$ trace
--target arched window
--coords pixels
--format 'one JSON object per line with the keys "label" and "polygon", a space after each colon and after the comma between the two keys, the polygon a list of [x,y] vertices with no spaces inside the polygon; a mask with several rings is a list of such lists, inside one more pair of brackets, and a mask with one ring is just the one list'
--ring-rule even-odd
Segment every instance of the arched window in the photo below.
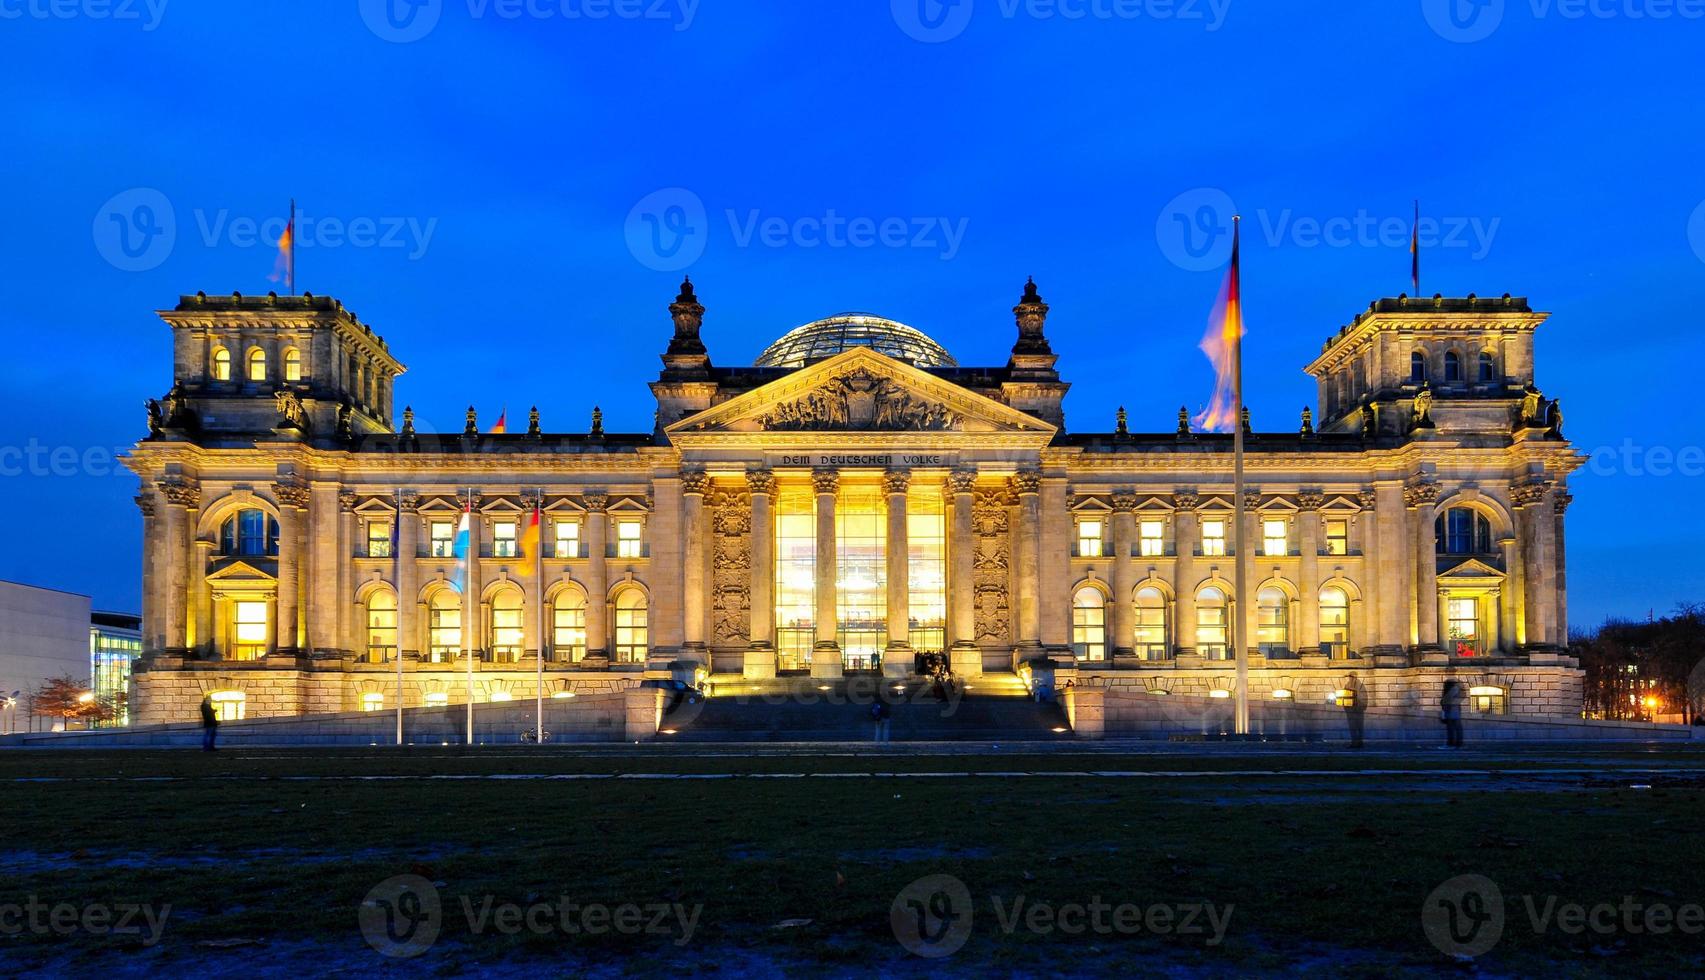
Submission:
{"label": "arched window", "polygon": [[640,589],[628,588],[617,596],[615,604],[615,661],[622,663],[644,663],[648,650],[648,621],[646,597]]}
{"label": "arched window", "polygon": [[1410,383],[1420,383],[1427,380],[1427,364],[1424,352],[1416,351],[1411,354],[1410,367]]}
{"label": "arched window", "polygon": [[1482,383],[1492,383],[1497,381],[1496,365],[1494,355],[1490,352],[1484,351],[1479,354],[1478,361],[1478,380]]}
{"label": "arched window", "polygon": [[1202,589],[1196,597],[1197,607],[1196,644],[1198,655],[1211,660],[1224,660],[1229,658],[1228,630],[1229,620],[1226,594],[1219,589],[1211,586]]}
{"label": "arched window", "polygon": [[366,663],[388,663],[397,653],[398,621],[398,606],[395,594],[385,588],[376,588],[368,597],[366,605],[367,634]]}
{"label": "arched window", "polygon": [[1468,507],[1454,507],[1437,516],[1435,523],[1436,551],[1444,555],[1489,555],[1494,553],[1490,522],[1485,516]]}
{"label": "arched window", "polygon": [[231,352],[226,348],[220,347],[213,352],[212,371],[213,379],[217,381],[231,381],[232,367]]}
{"label": "arched window", "polygon": [[262,557],[278,555],[279,526],[277,521],[261,510],[247,507],[226,519],[221,527],[220,543],[222,556]]}
{"label": "arched window", "polygon": [[1320,631],[1321,653],[1334,659],[1347,659],[1350,655],[1350,612],[1348,595],[1342,588],[1327,586],[1319,591]]}
{"label": "arched window", "polygon": [[302,377],[301,365],[302,361],[300,349],[294,347],[286,348],[283,356],[284,380],[288,382],[299,382]]}
{"label": "arched window", "polygon": [[488,643],[491,661],[498,663],[515,663],[520,659],[523,640],[522,598],[518,589],[505,588],[497,593],[492,602]]}
{"label": "arched window", "polygon": [[1135,597],[1135,632],[1134,643],[1136,655],[1145,660],[1165,660],[1168,656],[1165,597],[1158,588],[1145,587],[1138,590]]}
{"label": "arched window", "polygon": [[583,659],[586,653],[586,604],[584,598],[572,589],[565,589],[556,597],[553,606],[552,658],[560,662],[577,662]]}
{"label": "arched window", "polygon": [[1447,351],[1444,358],[1445,376],[1445,382],[1459,382],[1463,380],[1461,358],[1457,351]]}
{"label": "arched window", "polygon": [[266,354],[263,349],[256,347],[250,349],[247,355],[247,380],[254,382],[262,382],[266,380],[267,374]]}
{"label": "arched window", "polygon": [[1072,617],[1072,645],[1075,656],[1080,660],[1101,661],[1107,659],[1106,627],[1106,603],[1103,595],[1096,587],[1084,586],[1074,595]]}
{"label": "arched window", "polygon": [[1272,586],[1260,589],[1257,596],[1258,607],[1257,642],[1260,653],[1265,656],[1283,655],[1289,653],[1289,597],[1282,589]]}
{"label": "arched window", "polygon": [[461,596],[450,588],[440,588],[432,594],[428,607],[428,638],[427,661],[434,663],[449,663],[457,658],[461,644]]}

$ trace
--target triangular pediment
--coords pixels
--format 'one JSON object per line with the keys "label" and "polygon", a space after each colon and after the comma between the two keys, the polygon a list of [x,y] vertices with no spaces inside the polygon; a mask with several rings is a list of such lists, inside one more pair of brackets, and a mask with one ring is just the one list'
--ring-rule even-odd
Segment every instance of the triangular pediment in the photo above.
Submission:
{"label": "triangular pediment", "polygon": [[1470,583],[1476,581],[1489,582],[1506,578],[1503,572],[1479,560],[1470,558],[1444,572],[1439,573],[1437,577],[1443,583]]}
{"label": "triangular pediment", "polygon": [[1052,438],[1057,429],[1048,423],[924,371],[865,348],[854,348],[669,425],[665,433],[678,445],[727,441],[732,438],[759,436],[784,441],[838,434],[877,435],[899,439],[922,436],[951,441],[981,437],[1023,437],[1040,446]]}

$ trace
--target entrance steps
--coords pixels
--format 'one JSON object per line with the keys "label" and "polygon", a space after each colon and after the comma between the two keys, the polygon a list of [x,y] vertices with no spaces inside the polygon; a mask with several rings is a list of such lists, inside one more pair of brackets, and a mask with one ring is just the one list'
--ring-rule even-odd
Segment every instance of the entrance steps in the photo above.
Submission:
{"label": "entrance steps", "polygon": [[697,703],[679,703],[663,717],[661,739],[696,742],[871,742],[875,730],[870,707],[878,697],[890,706],[890,740],[895,741],[1058,741],[1072,738],[1063,710],[1058,705],[1035,702],[1015,675],[983,675],[949,687],[943,700],[927,680],[887,680],[875,675],[855,675],[833,680],[793,677],[754,681],[734,675],[712,675],[707,685],[710,695]]}

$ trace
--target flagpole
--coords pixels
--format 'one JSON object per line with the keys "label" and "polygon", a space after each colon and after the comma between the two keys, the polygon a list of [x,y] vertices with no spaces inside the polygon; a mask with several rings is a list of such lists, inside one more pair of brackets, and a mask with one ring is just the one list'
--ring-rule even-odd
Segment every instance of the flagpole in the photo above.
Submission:
{"label": "flagpole", "polygon": [[476,607],[469,593],[471,565],[477,558],[472,531],[471,500],[473,491],[469,487],[465,501],[465,516],[469,524],[469,538],[464,561],[470,563],[463,570],[463,590],[464,618],[462,634],[466,668],[467,705],[466,709],[467,745],[472,748],[474,742],[474,680],[473,649],[469,639],[472,627],[473,611]]}
{"label": "flagpole", "polygon": [[290,202],[290,215],[287,227],[290,231],[290,237],[287,275],[289,292],[293,298],[296,294],[296,235],[294,231],[294,217],[296,209],[296,204],[293,197]]}
{"label": "flagpole", "polygon": [[537,745],[544,745],[543,712],[544,652],[546,648],[546,620],[544,612],[543,547],[541,510],[542,488],[535,500],[532,541],[534,549],[536,593],[538,597],[537,620],[538,624],[536,650],[536,716],[535,739]]}
{"label": "flagpole", "polygon": [[1242,317],[1239,260],[1240,240],[1240,216],[1234,216],[1234,239],[1232,256],[1230,295],[1237,305],[1238,322],[1232,332],[1231,347],[1234,441],[1234,551],[1235,555],[1233,637],[1236,675],[1235,730],[1237,735],[1248,735],[1250,728],[1248,686],[1246,571],[1248,555],[1245,529],[1244,408],[1242,372]]}
{"label": "flagpole", "polygon": [[1417,198],[1414,203],[1414,218],[1411,249],[1412,253],[1412,283],[1417,299],[1420,295],[1420,268],[1419,245],[1419,203]]}
{"label": "flagpole", "polygon": [[[397,607],[400,615],[405,607],[400,594],[402,556],[400,546],[403,539],[401,532],[401,525],[404,518],[402,507],[402,490],[398,487],[395,494],[396,512],[392,547],[393,555],[393,587],[399,589],[399,599]],[[399,747],[403,745],[404,737],[404,673],[402,651],[399,645],[393,648],[392,653],[396,661],[397,699],[396,724],[396,743]]]}

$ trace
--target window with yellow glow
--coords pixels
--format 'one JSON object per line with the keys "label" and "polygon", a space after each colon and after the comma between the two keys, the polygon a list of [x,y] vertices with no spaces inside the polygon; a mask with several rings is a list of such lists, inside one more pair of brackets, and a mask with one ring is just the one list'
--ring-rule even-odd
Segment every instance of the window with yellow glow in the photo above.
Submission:
{"label": "window with yellow glow", "polygon": [[842,487],[836,507],[836,583],[837,639],[846,669],[869,669],[879,666],[881,653],[886,644],[886,499],[878,486]]}
{"label": "window with yellow glow", "polygon": [[396,596],[386,588],[374,589],[368,598],[366,606],[367,632],[366,661],[372,663],[389,662],[397,653],[398,613]]}
{"label": "window with yellow glow", "polygon": [[1350,656],[1350,612],[1348,594],[1341,588],[1328,586],[1319,591],[1320,630],[1321,652],[1327,656],[1338,660]]}
{"label": "window with yellow glow", "polygon": [[815,637],[815,573],[816,545],[814,499],[809,490],[788,489],[779,495],[776,506],[775,599],[776,646],[779,670],[797,670],[808,664]]}
{"label": "window with yellow glow", "polygon": [[1469,709],[1474,712],[1485,714],[1504,714],[1507,710],[1507,693],[1503,688],[1492,686],[1474,686],[1469,689],[1468,696]]}
{"label": "window with yellow glow", "polygon": [[373,692],[361,694],[361,710],[365,712],[375,712],[383,709],[384,705],[384,697],[383,693]]}
{"label": "window with yellow glow", "polygon": [[267,601],[239,600],[234,603],[233,618],[233,660],[253,660],[266,654],[268,642],[268,605]]}
{"label": "window with yellow glow", "polygon": [[1201,521],[1201,555],[1206,556],[1224,556],[1226,552],[1226,521],[1217,519]]}
{"label": "window with yellow glow", "polygon": [[1156,519],[1154,520],[1146,519],[1139,522],[1139,548],[1141,556],[1148,557],[1165,556],[1165,521]]}
{"label": "window with yellow glow", "polygon": [[367,537],[367,545],[366,556],[372,558],[387,558],[392,557],[391,537],[392,525],[390,521],[376,520],[366,521]]}
{"label": "window with yellow glow", "polygon": [[286,349],[283,356],[284,380],[290,382],[298,382],[302,379],[301,365],[302,359],[299,349],[292,347]]}
{"label": "window with yellow glow", "polygon": [[617,522],[617,557],[626,558],[635,558],[644,557],[643,532],[643,522],[636,520],[623,520]]}
{"label": "window with yellow glow", "polygon": [[523,642],[522,599],[519,589],[507,588],[497,593],[492,602],[490,633],[490,654],[492,662],[513,663],[519,660]]}
{"label": "window with yellow glow", "polygon": [[426,693],[424,697],[424,704],[428,707],[440,707],[447,706],[449,702],[448,692],[435,691]]}
{"label": "window with yellow glow", "polygon": [[1107,654],[1106,629],[1106,604],[1104,595],[1096,588],[1085,587],[1078,590],[1073,599],[1072,622],[1072,645],[1075,656],[1081,660],[1094,661],[1106,660]]}
{"label": "window with yellow glow", "polygon": [[586,656],[586,606],[584,598],[573,590],[565,590],[558,595],[553,606],[553,656],[557,661],[578,662]]}
{"label": "window with yellow glow", "polygon": [[244,720],[246,712],[246,696],[243,692],[233,691],[216,691],[209,695],[217,720],[224,722]]}
{"label": "window with yellow glow", "polygon": [[1160,660],[1167,659],[1166,599],[1159,589],[1152,587],[1145,587],[1138,590],[1135,597],[1135,652],[1139,657],[1149,660]]}
{"label": "window with yellow glow", "polygon": [[644,663],[648,652],[648,623],[646,595],[638,589],[628,588],[618,594],[615,605],[615,661],[621,663]]}
{"label": "window with yellow glow", "polygon": [[427,658],[429,662],[440,663],[452,662],[458,655],[461,647],[461,596],[449,588],[442,588],[432,594],[428,610],[428,645]]}
{"label": "window with yellow glow", "polygon": [[517,537],[517,523],[513,521],[496,521],[493,525],[493,557],[500,558],[512,558],[518,555]]}
{"label": "window with yellow glow", "polygon": [[581,558],[581,527],[579,519],[558,519],[555,523],[555,545],[553,554],[557,558]]}
{"label": "window with yellow glow", "polygon": [[429,525],[430,557],[441,558],[454,557],[454,539],[456,531],[456,525],[449,521],[442,521],[434,520]]}
{"label": "window with yellow glow", "polygon": [[223,347],[214,350],[212,364],[212,376],[215,381],[230,381],[232,376],[232,357],[230,351]]}
{"label": "window with yellow glow", "polygon": [[1226,595],[1219,589],[1211,586],[1203,589],[1197,595],[1196,647],[1198,655],[1208,659],[1219,660],[1228,659],[1228,627],[1229,621]]}
{"label": "window with yellow glow", "polygon": [[246,358],[247,369],[246,378],[252,382],[262,382],[266,380],[267,362],[265,351],[257,347],[250,350]]}
{"label": "window with yellow glow", "polygon": [[1348,521],[1344,519],[1329,519],[1325,522],[1326,529],[1327,555],[1340,556],[1349,554],[1348,539]]}
{"label": "window with yellow glow", "polygon": [[1257,642],[1260,653],[1267,656],[1289,652],[1289,598],[1283,590],[1275,587],[1266,587],[1258,592]]}
{"label": "window with yellow glow", "polygon": [[1101,557],[1104,552],[1104,522],[1098,519],[1081,519],[1077,525],[1077,555],[1087,557]]}
{"label": "window with yellow glow", "polygon": [[1473,656],[1481,652],[1481,642],[1479,632],[1479,604],[1476,598],[1449,598],[1446,602],[1448,637],[1458,655]]}
{"label": "window with yellow glow", "polygon": [[941,653],[945,648],[945,623],[947,612],[946,573],[947,565],[945,512],[944,499],[939,490],[915,486],[907,496],[908,586],[909,645],[919,653]]}
{"label": "window with yellow glow", "polygon": [[1269,556],[1283,556],[1288,554],[1287,523],[1284,519],[1263,520],[1263,554]]}

